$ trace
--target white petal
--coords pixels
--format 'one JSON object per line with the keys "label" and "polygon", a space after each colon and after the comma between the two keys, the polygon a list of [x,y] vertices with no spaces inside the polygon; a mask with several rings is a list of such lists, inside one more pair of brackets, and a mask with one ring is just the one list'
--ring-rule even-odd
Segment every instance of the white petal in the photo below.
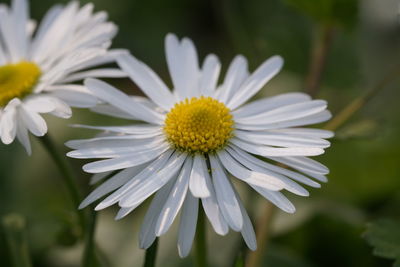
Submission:
{"label": "white petal", "polygon": [[161,132],[162,132],[162,128],[158,126],[156,126],[145,124],[141,124],[122,126],[92,126],[76,124],[70,126],[74,127],[98,130],[113,132],[120,133],[136,135],[148,135],[148,137],[152,137],[153,134],[157,134]]}
{"label": "white petal", "polygon": [[250,250],[255,251],[257,248],[257,242],[255,232],[251,221],[241,200],[238,194],[235,189],[235,194],[239,204],[243,218],[243,227],[241,231],[241,233],[246,244]]}
{"label": "white petal", "polygon": [[172,179],[168,184],[161,188],[155,195],[147,212],[145,216],[140,230],[139,237],[139,247],[143,249],[149,248],[156,238],[155,229],[156,224],[162,208],[163,208],[163,205],[167,199],[171,190],[173,183]]}
{"label": "white petal", "polygon": [[193,166],[192,170],[191,170],[189,186],[191,192],[195,197],[204,198],[210,196],[210,191],[206,182],[207,176],[209,180],[209,174],[207,166],[205,160],[205,158],[201,155],[196,154],[194,157]]}
{"label": "white petal", "polygon": [[[257,172],[265,175],[269,177],[273,177],[274,179],[278,180],[283,184],[283,188],[295,194],[302,196],[308,196],[309,192],[301,186],[292,180],[287,178],[286,176],[280,174],[267,169],[260,166],[242,157],[233,151],[229,151],[235,159],[242,164],[247,168],[253,172]],[[252,184],[254,185],[262,187],[268,190],[270,190],[268,187],[257,185],[259,184]],[[275,190],[271,190],[272,191],[277,191]]]}
{"label": "white petal", "polygon": [[79,72],[74,73],[69,75],[65,78],[60,81],[60,82],[65,83],[80,81],[86,78],[120,78],[127,77],[127,74],[119,69],[113,68],[105,68],[101,69],[97,69]]}
{"label": "white petal", "polygon": [[128,207],[138,205],[163,186],[180,170],[187,156],[186,154],[176,154],[172,155],[167,164],[163,169],[157,172],[150,177],[146,177],[145,179],[142,179],[136,187],[130,189],[122,199],[118,202],[121,207]]}
{"label": "white petal", "polygon": [[21,105],[19,109],[20,114],[23,121],[29,131],[36,136],[44,136],[47,132],[47,125],[43,118],[37,113],[32,110],[30,110],[28,106]]}
{"label": "white petal", "polygon": [[186,196],[188,189],[188,185],[190,174],[192,167],[192,161],[191,157],[188,157],[185,162],[176,181],[164,206],[157,221],[156,228],[155,226],[157,236],[160,236],[167,232],[172,224],[180,209]]}
{"label": "white petal", "polygon": [[32,151],[27,128],[26,128],[21,119],[20,117],[17,121],[17,130],[16,134],[18,139],[24,147],[28,155],[31,155]]}
{"label": "white petal", "polygon": [[160,114],[135,101],[122,92],[99,80],[91,79],[86,79],[85,82],[86,87],[95,95],[100,99],[114,106],[119,108],[135,117],[147,122],[155,124],[162,124],[164,121],[163,115]]}
{"label": "white petal", "polygon": [[99,186],[88,195],[82,202],[79,207],[79,209],[82,209],[94,202],[102,197],[118,188],[123,185],[131,179],[141,171],[142,171],[144,167],[142,164],[138,166],[134,167],[123,170],[110,178]]}
{"label": "white petal", "polygon": [[166,165],[173,151],[171,150],[164,153],[150,164],[131,180],[102,201],[96,206],[96,210],[103,209],[114,204],[120,200],[128,191],[136,186],[143,180],[151,176],[156,173]]}
{"label": "white petal", "polygon": [[248,68],[248,64],[246,58],[241,55],[237,55],[232,61],[229,67],[222,86],[221,88],[221,92],[218,97],[218,100],[224,103],[228,103],[234,95],[235,95],[245,79],[247,79],[249,75]]}
{"label": "white petal", "polygon": [[282,106],[303,102],[311,100],[310,96],[306,94],[297,92],[295,93],[289,93],[281,94],[276,96],[265,98],[258,100],[256,100],[237,109],[232,112],[235,118],[241,118],[259,114],[265,112],[278,108]]}
{"label": "white petal", "polygon": [[35,112],[40,113],[49,113],[55,110],[57,106],[53,103],[53,99],[45,96],[32,96],[34,97],[27,98],[24,102],[25,105]]}
{"label": "white petal", "polygon": [[279,56],[274,56],[264,62],[243,84],[237,92],[231,99],[227,104],[227,105],[232,111],[244,103],[253,96],[271,79],[279,72],[283,65],[283,59]]}
{"label": "white petal", "polygon": [[271,132],[281,133],[291,135],[305,136],[307,137],[320,138],[324,139],[331,138],[334,136],[334,132],[326,130],[310,128],[287,128],[285,129],[279,129],[271,130]]}
{"label": "white petal", "polygon": [[67,154],[68,157],[84,159],[87,158],[110,158],[131,156],[132,157],[139,157],[143,154],[148,154],[150,150],[154,153],[157,151],[165,149],[169,147],[170,145],[164,141],[164,138],[154,138],[156,139],[151,139],[147,142],[143,142],[143,146],[119,147],[111,147],[113,146],[105,147],[96,147],[76,150],[68,153]]}
{"label": "white petal", "polygon": [[161,148],[151,149],[151,150],[140,152],[133,156],[125,156],[123,157],[110,159],[89,163],[83,166],[83,171],[90,173],[96,173],[109,171],[121,169],[136,166],[150,161],[156,158],[161,154],[169,148],[163,147]]}
{"label": "white petal", "polygon": [[175,100],[172,94],[167,87],[163,81],[159,78],[157,74],[153,71],[146,65],[130,55],[126,55],[118,57],[117,61],[119,65],[139,87],[151,100],[159,106],[168,111],[174,106]]}
{"label": "white petal", "polygon": [[248,161],[259,166],[272,171],[286,176],[292,179],[300,182],[307,185],[318,188],[320,187],[320,184],[305,176],[299,173],[291,171],[287,169],[268,163],[257,158],[237,147],[233,145],[230,145],[227,149],[229,153],[233,155],[239,162]]}
{"label": "white petal", "polygon": [[4,144],[9,144],[13,142],[15,138],[17,130],[17,125],[16,120],[17,112],[15,108],[14,108],[7,110],[1,115],[0,120],[0,131],[1,139]]}
{"label": "white petal", "polygon": [[110,172],[97,173],[91,176],[90,181],[90,185],[93,185],[104,179],[109,176],[114,172],[112,171],[108,171]]}
{"label": "white petal", "polygon": [[288,213],[294,213],[296,210],[295,206],[280,192],[278,192],[267,190],[263,188],[255,186],[252,186],[254,190],[255,190],[260,194],[282,210]]}
{"label": "white petal", "polygon": [[325,166],[322,164],[312,159],[305,157],[297,156],[299,157],[270,157],[271,159],[284,164],[295,169],[309,173],[321,174],[324,175],[329,173],[329,169]]}
{"label": "white petal", "polygon": [[222,167],[219,162],[218,158],[213,155],[209,155],[212,171],[213,182],[216,193],[218,203],[221,211],[226,221],[231,228],[236,231],[241,231],[243,224],[243,219],[238,201],[237,200],[232,187]]}
{"label": "white petal", "polygon": [[327,102],[322,100],[314,100],[305,102],[288,105],[282,106],[267,112],[241,118],[234,118],[235,122],[243,124],[257,124],[255,125],[263,124],[261,125],[268,124],[293,120],[310,116],[318,113],[326,109],[327,105]]}
{"label": "white petal", "polygon": [[80,108],[87,108],[95,106],[98,102],[97,98],[94,95],[75,91],[69,90],[55,90],[55,91],[51,93],[51,95],[62,100],[70,106]]}
{"label": "white petal", "polygon": [[225,235],[228,233],[229,229],[228,225],[225,220],[222,214],[219,206],[217,201],[217,197],[210,177],[206,177],[207,188],[208,187],[210,191],[210,196],[206,198],[201,198],[202,202],[203,208],[210,222],[216,233],[220,235]]}
{"label": "white petal", "polygon": [[178,240],[178,250],[180,258],[186,257],[189,253],[191,249],[195,234],[197,222],[198,214],[198,199],[193,196],[188,192],[186,196],[182,210],[181,218],[179,227]]}
{"label": "white petal", "polygon": [[253,144],[283,147],[307,147],[326,148],[330,146],[330,142],[323,139],[308,137],[301,136],[297,135],[289,135],[281,133],[262,132],[248,131],[236,130],[234,133],[235,137]]}
{"label": "white petal", "polygon": [[200,84],[199,86],[200,94],[206,96],[212,96],[216,88],[221,68],[221,64],[219,60],[215,55],[211,54],[206,57],[206,58],[203,64],[202,71],[200,79]]}
{"label": "white petal", "polygon": [[249,125],[240,123],[236,123],[235,126],[237,129],[250,130],[266,130],[283,128],[309,125],[323,122],[328,120],[332,117],[331,113],[327,110],[323,111],[307,117],[286,121],[278,122],[267,124],[259,124]]}
{"label": "white petal", "polygon": [[267,157],[271,157],[276,156],[276,157],[291,156],[315,156],[323,154],[324,150],[320,148],[308,147],[289,147],[279,148],[267,146],[262,146],[249,143],[236,138],[233,138],[229,141],[244,150],[250,153],[258,155]]}
{"label": "white petal", "polygon": [[223,165],[232,175],[244,181],[249,184],[260,186],[273,191],[277,191],[282,189],[286,186],[281,180],[273,176],[258,172],[249,170],[243,166],[233,158],[230,154],[223,150],[221,150],[217,154]]}
{"label": "white petal", "polygon": [[200,74],[196,50],[191,40],[184,38],[180,45],[176,36],[172,34],[168,34],[165,40],[165,44],[167,63],[174,86],[175,92],[180,100],[199,95],[199,80]]}

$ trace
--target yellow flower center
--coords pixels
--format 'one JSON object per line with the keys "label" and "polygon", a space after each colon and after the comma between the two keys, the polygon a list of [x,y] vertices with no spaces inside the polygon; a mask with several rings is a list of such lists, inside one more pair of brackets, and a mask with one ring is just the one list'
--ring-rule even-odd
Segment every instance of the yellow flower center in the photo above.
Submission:
{"label": "yellow flower center", "polygon": [[198,152],[205,153],[215,151],[223,147],[232,136],[233,126],[234,122],[228,108],[222,103],[210,97],[202,97],[198,98],[194,97],[176,104],[166,116],[164,130],[169,141],[173,144],[176,149],[194,153]]}
{"label": "yellow flower center", "polygon": [[27,95],[31,93],[39,78],[41,74],[39,67],[35,64],[30,62],[23,61],[16,64],[11,64],[0,66],[0,107],[7,105],[8,102],[14,98],[22,98]]}

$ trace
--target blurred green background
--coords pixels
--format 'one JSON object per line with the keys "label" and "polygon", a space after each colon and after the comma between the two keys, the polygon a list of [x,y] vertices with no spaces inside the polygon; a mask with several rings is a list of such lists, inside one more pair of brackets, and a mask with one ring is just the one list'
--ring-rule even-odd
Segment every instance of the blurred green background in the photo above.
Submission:
{"label": "blurred green background", "polygon": [[[164,54],[164,37],[169,32],[189,37],[195,42],[202,60],[210,51],[220,56],[225,71],[230,60],[238,53],[247,56],[252,70],[270,56],[280,54],[286,59],[283,71],[267,85],[257,97],[268,96],[290,91],[303,91],[315,39],[321,30],[329,28],[332,32],[325,71],[322,75],[321,88],[317,97],[328,100],[330,109],[335,115],[351,101],[371,89],[389,72],[400,68],[400,39],[399,2],[395,0],[232,0],[146,0],[93,0],[97,10],[107,10],[111,19],[120,27],[113,48],[127,48],[137,57],[145,62],[170,84]],[[311,195],[308,199],[288,195],[298,210],[293,216],[276,211],[271,231],[271,238],[264,254],[262,266],[343,266],[391,266],[394,261],[373,256],[373,249],[363,237],[367,224],[383,218],[398,221],[400,208],[400,138],[399,79],[395,79],[337,132],[330,149],[318,159],[330,168],[329,182],[320,189],[310,189]],[[34,266],[55,267],[79,266],[82,245],[74,239],[74,223],[73,208],[63,184],[53,163],[39,143],[33,138],[33,156],[28,157],[18,142],[8,146],[0,144],[0,217],[13,212],[26,217],[29,247]],[[141,266],[144,253],[138,247],[138,230],[148,203],[121,221],[113,221],[116,210],[112,208],[100,212],[96,239],[110,266]],[[101,125],[124,123],[111,118],[92,114],[85,110],[75,110],[73,119],[66,121],[48,117],[50,135],[57,140],[61,151],[68,151],[62,144],[68,140],[93,136],[93,132],[67,127],[74,122]],[[237,255],[243,253],[240,234],[231,232],[225,237],[217,236],[208,226],[208,245],[211,266],[232,266]],[[179,259],[176,247],[177,225],[172,228],[161,240],[157,267],[193,266],[192,258]],[[255,223],[261,215],[266,201],[243,186],[240,191],[243,199],[252,199],[246,203]],[[31,17],[39,20],[50,6],[65,1],[31,0]],[[83,161],[71,160],[83,191],[88,192],[88,176],[81,171]],[[0,240],[0,266],[11,266],[3,231]],[[137,88],[129,81],[108,80],[126,92],[137,93]],[[399,231],[400,225],[395,223],[392,231]],[[384,228],[386,237],[393,233]],[[396,252],[392,258],[400,255],[399,246]]]}

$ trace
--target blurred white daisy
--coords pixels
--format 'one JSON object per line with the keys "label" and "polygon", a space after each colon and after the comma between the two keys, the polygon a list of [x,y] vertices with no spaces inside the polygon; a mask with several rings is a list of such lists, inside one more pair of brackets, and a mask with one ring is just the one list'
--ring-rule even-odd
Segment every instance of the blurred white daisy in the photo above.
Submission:
{"label": "blurred white daisy", "polygon": [[[296,210],[291,202],[280,192],[284,189],[301,196],[308,196],[308,191],[298,183],[320,188],[318,181],[326,182],[327,167],[306,157],[320,155],[331,144],[323,139],[332,137],[332,132],[309,128],[292,128],[326,121],[331,117],[324,100],[311,100],[308,95],[301,93],[289,93],[259,100],[246,104],[266,83],[278,73],[283,64],[282,57],[275,56],[267,60],[253,73],[249,74],[246,59],[242,56],[235,57],[228,69],[223,83],[218,87],[220,63],[216,55],[208,55],[200,69],[196,50],[191,40],[185,38],[181,41],[171,34],[166,37],[166,56],[174,90],[170,90],[150,68],[130,55],[119,57],[117,61],[121,67],[149,98],[131,97],[103,82],[93,79],[87,79],[84,84],[108,105],[96,106],[95,111],[113,116],[131,119],[142,123],[127,126],[103,127],[80,126],[105,131],[105,134],[92,139],[70,141],[66,144],[75,151],[68,152],[69,157],[86,159],[91,158],[104,159],[84,165],[83,169],[90,173],[98,173],[93,178],[92,183],[108,178],[87,197],[79,208],[83,208],[108,194],[97,206],[96,211],[117,203],[121,208],[116,219],[122,218],[156,192],[140,232],[140,246],[147,249],[156,238],[167,231],[181,209],[178,243],[179,254],[183,257],[189,253],[194,238],[200,200],[207,216],[215,231],[224,236],[230,228],[241,233],[250,249],[256,250],[256,240],[250,219],[227,173],[247,184],[282,210],[291,213]],[[276,166],[270,162],[277,162],[288,167]],[[110,176],[113,171],[120,171]]]}
{"label": "blurred white daisy", "polygon": [[117,29],[113,23],[107,22],[107,14],[103,12],[93,13],[93,4],[88,4],[80,8],[78,2],[72,2],[65,7],[58,5],[50,8],[37,30],[35,22],[29,19],[29,9],[27,0],[13,0],[10,7],[0,3],[0,133],[1,141],[5,144],[11,144],[16,136],[30,155],[31,149],[28,132],[38,136],[44,136],[47,131],[46,123],[40,114],[47,113],[63,118],[68,118],[72,115],[70,107],[90,107],[96,104],[98,100],[83,86],[72,83],[88,77],[123,77],[122,70],[101,68],[91,70],[87,69],[103,64],[111,62],[119,51],[107,51],[112,39],[116,33]]}

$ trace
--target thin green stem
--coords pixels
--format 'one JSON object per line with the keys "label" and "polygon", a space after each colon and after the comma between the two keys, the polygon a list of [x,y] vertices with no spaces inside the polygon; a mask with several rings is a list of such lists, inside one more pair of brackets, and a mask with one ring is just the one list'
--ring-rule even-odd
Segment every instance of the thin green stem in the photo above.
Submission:
{"label": "thin green stem", "polygon": [[196,266],[199,267],[204,267],[208,266],[207,261],[207,257],[206,236],[205,215],[201,209],[199,212],[195,240],[196,258]]}
{"label": "thin green stem", "polygon": [[59,170],[70,195],[73,205],[76,211],[83,233],[86,227],[86,221],[85,216],[83,212],[77,209],[80,203],[81,199],[81,194],[79,189],[75,181],[73,172],[70,167],[68,163],[63,156],[59,154],[56,146],[48,134],[43,137],[39,138],[42,144],[47,151]]}
{"label": "thin green stem", "polygon": [[3,231],[5,235],[6,243],[9,250],[9,254],[11,258],[11,262],[12,266],[17,267],[30,267],[32,266],[30,257],[29,253],[29,249],[26,230],[26,223],[25,218],[18,214],[10,214],[2,217],[2,225]]}
{"label": "thin green stem", "polygon": [[268,244],[268,240],[270,233],[270,229],[274,212],[274,205],[269,202],[267,202],[265,206],[261,220],[258,223],[256,229],[257,229],[256,234],[256,238],[258,242],[258,246],[257,250],[249,253],[246,262],[246,267],[254,267],[261,266],[260,264],[262,260],[263,255],[265,254],[265,250]]}
{"label": "thin green stem", "polygon": [[86,217],[84,211],[78,209],[81,199],[81,194],[78,186],[75,181],[73,172],[70,167],[68,163],[63,156],[59,154],[57,149],[54,143],[48,135],[47,135],[39,139],[51,157],[58,168],[62,176],[64,182],[67,188],[71,198],[73,204],[77,214],[78,219],[85,237],[85,247],[82,260],[83,267],[94,267],[98,266],[97,258],[95,253],[96,249],[95,240],[94,242],[96,223],[96,215],[93,206],[91,210],[90,216]]}
{"label": "thin green stem", "polygon": [[86,227],[87,233],[86,231],[85,246],[83,257],[83,262],[82,260],[83,267],[95,267],[99,265],[97,260],[96,253],[95,236],[96,222],[97,214],[93,207],[91,206],[90,214],[87,226]]}
{"label": "thin green stem", "polygon": [[305,82],[305,91],[309,94],[314,97],[318,94],[321,86],[322,75],[325,69],[327,59],[333,39],[334,35],[334,28],[330,25],[317,25],[316,28],[311,55],[310,64],[307,76]]}
{"label": "thin green stem", "polygon": [[351,102],[338,113],[330,122],[326,124],[325,129],[333,131],[336,130],[346,123],[352,116],[368,103],[371,99],[388,85],[392,82],[399,77],[400,72],[399,68],[394,69],[396,70],[390,72],[372,88],[365,94],[355,99]]}
{"label": "thin green stem", "polygon": [[156,238],[156,239],[150,247],[146,250],[145,259],[143,266],[144,267],[154,267],[156,263],[156,259],[158,246],[158,238]]}

